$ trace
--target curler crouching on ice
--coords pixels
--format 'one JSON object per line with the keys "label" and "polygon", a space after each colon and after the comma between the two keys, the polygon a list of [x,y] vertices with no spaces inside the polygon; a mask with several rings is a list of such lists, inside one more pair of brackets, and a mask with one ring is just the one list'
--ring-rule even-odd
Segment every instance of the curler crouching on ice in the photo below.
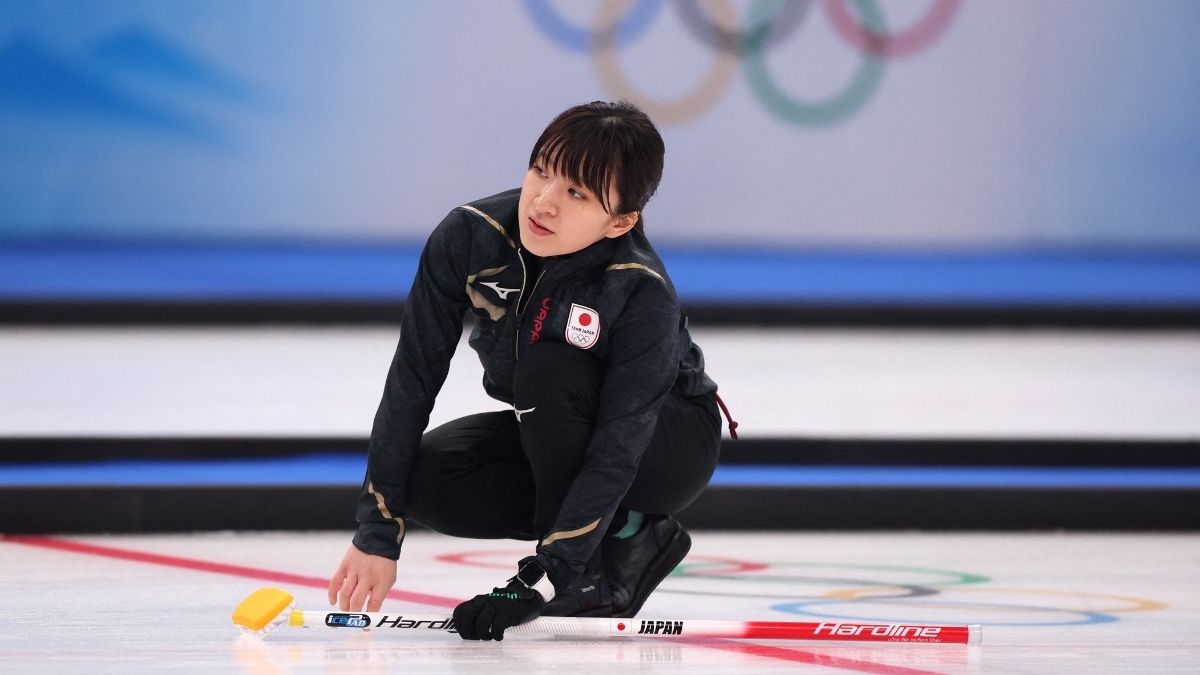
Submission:
{"label": "curler crouching on ice", "polygon": [[[502,639],[505,629],[540,616],[632,616],[690,549],[690,537],[674,517],[704,490],[717,464],[722,430],[716,383],[705,373],[702,351],[692,341],[669,275],[644,234],[642,211],[661,179],[665,145],[650,119],[632,104],[596,102],[568,109],[553,120],[534,145],[522,186],[451,210],[427,241],[402,317],[399,341],[372,429],[366,475],[352,544],[329,585],[329,600],[346,611],[377,610],[396,579],[396,564],[409,520],[454,537],[537,541],[504,585],[460,604],[453,614],[463,639]],[[430,412],[447,373],[468,312],[475,323],[469,341],[484,367],[484,390],[513,409],[466,416],[426,432]]]}

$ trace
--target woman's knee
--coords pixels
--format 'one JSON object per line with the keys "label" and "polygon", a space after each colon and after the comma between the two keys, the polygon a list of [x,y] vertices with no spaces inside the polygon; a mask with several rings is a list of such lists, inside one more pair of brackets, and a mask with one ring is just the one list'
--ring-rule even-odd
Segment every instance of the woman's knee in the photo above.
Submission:
{"label": "woman's knee", "polygon": [[721,429],[719,421],[708,408],[706,401],[686,400],[674,398],[665,402],[651,443],[642,457],[637,475],[622,503],[624,508],[651,513],[677,513],[692,503],[708,485],[718,463],[721,444]]}
{"label": "woman's knee", "polygon": [[476,537],[510,536],[527,531],[532,514],[532,500],[523,501],[521,496],[532,491],[532,478],[528,464],[521,449],[519,436],[510,411],[472,415],[452,421],[426,433],[410,467],[404,507],[405,513],[419,523],[441,533],[457,536]]}

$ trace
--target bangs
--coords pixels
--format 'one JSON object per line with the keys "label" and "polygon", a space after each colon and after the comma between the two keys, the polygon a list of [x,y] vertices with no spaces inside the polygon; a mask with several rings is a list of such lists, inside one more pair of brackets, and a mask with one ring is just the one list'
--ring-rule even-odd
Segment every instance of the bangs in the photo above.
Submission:
{"label": "bangs", "polygon": [[529,160],[529,169],[536,164],[592,194],[607,214],[618,216],[637,213],[637,231],[642,229],[641,211],[656,190],[662,174],[665,148],[661,137],[649,118],[633,104],[625,101],[610,102],[597,101],[570,108],[557,116],[544,130],[534,145]]}
{"label": "bangs", "polygon": [[609,188],[614,185],[615,178],[621,168],[621,152],[610,125],[566,125],[560,129],[549,129],[531,154],[530,167],[539,162],[547,169],[590,191],[599,201],[605,212],[612,214],[614,206],[609,203]]}

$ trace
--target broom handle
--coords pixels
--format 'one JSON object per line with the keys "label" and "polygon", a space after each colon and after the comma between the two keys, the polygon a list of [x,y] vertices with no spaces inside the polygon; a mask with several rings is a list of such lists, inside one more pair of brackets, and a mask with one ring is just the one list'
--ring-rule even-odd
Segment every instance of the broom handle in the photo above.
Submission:
{"label": "broom handle", "polygon": [[[507,629],[505,635],[522,635],[590,638],[627,637],[704,637],[863,642],[952,644],[976,645],[981,642],[981,627],[977,625],[936,625],[881,623],[702,620],[694,619],[646,619],[567,617],[540,617],[530,622]],[[372,612],[332,612],[307,610],[292,612],[286,625],[297,627],[324,626],[338,628],[456,632],[452,618],[445,615]]]}

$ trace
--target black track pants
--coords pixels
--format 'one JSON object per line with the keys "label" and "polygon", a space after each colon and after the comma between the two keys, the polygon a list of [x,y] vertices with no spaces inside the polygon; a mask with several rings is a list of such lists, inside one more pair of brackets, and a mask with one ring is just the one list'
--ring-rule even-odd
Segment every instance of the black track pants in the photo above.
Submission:
{"label": "black track pants", "polygon": [[[472,538],[536,539],[548,532],[583,461],[592,432],[603,376],[603,365],[589,353],[561,343],[543,342],[524,349],[518,362],[514,382],[516,416],[512,410],[469,415],[435,428],[424,435],[407,490],[406,512],[417,522],[448,535]],[[638,473],[620,506],[645,513],[676,513],[690,504],[708,483],[718,460],[721,432],[720,415],[712,395],[688,400],[672,392],[663,404],[652,439],[640,461]]]}

